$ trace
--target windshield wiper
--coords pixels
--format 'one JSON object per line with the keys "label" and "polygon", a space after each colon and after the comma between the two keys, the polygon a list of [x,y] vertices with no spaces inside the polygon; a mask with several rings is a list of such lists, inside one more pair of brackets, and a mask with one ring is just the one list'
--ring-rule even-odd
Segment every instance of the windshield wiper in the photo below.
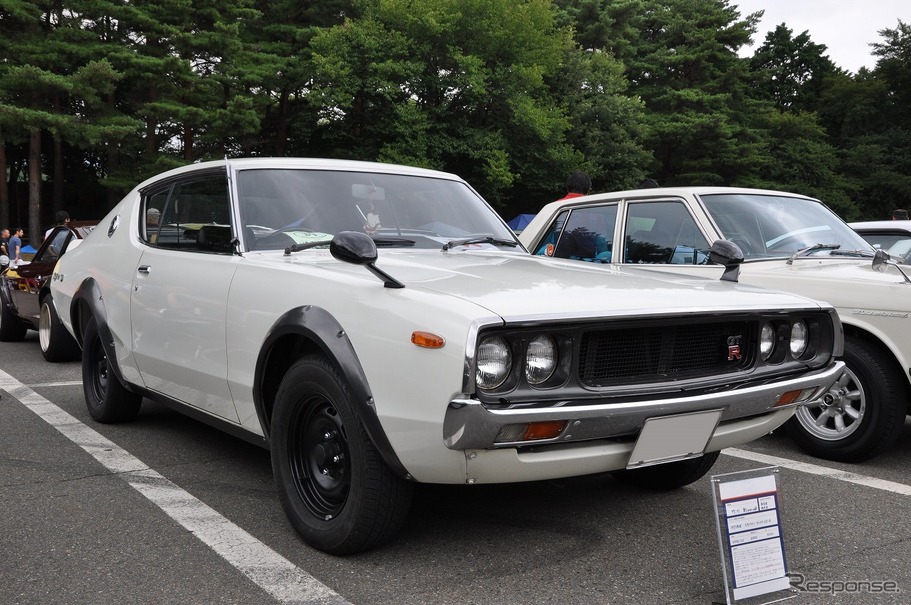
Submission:
{"label": "windshield wiper", "polygon": [[377,247],[393,247],[397,246],[410,247],[415,245],[415,240],[402,237],[374,237],[373,240]]}
{"label": "windshield wiper", "polygon": [[514,240],[510,240],[488,236],[484,236],[482,237],[476,237],[457,240],[452,240],[443,245],[441,250],[446,251],[454,247],[472,244],[480,244],[484,243],[511,247],[515,247],[519,244]]}
{"label": "windshield wiper", "polygon": [[847,256],[867,258],[871,258],[875,255],[872,251],[856,249],[858,250],[836,250],[832,251],[831,256]]}
{"label": "windshield wiper", "polygon": [[807,256],[811,253],[818,250],[837,250],[842,246],[839,244],[829,244],[817,243],[812,246],[798,250],[793,254],[791,256],[787,262],[787,264],[791,264],[796,258]]}
{"label": "windshield wiper", "polygon": [[295,244],[284,249],[284,254],[289,255],[292,253],[316,247],[325,246],[329,246],[332,242],[332,240],[323,240],[321,241],[317,241]]}

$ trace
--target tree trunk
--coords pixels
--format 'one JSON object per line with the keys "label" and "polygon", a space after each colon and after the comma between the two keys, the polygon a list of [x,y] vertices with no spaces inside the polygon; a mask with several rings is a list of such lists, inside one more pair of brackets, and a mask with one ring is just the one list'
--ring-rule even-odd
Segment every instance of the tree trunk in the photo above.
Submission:
{"label": "tree trunk", "polygon": [[29,244],[36,249],[42,240],[40,213],[41,175],[41,130],[33,127],[30,132],[29,152],[28,207]]}
{"label": "tree trunk", "polygon": [[5,140],[2,133],[2,127],[0,127],[0,230],[7,228],[10,224],[9,192],[8,185],[6,178],[7,170],[7,162],[5,146]]}
{"label": "tree trunk", "polygon": [[193,159],[193,130],[191,126],[185,122],[183,126],[183,133],[184,159],[190,163]]}
{"label": "tree trunk", "polygon": [[53,209],[55,213],[65,209],[63,205],[65,173],[64,169],[63,148],[62,140],[59,135],[53,135],[53,153],[54,157],[53,168]]}

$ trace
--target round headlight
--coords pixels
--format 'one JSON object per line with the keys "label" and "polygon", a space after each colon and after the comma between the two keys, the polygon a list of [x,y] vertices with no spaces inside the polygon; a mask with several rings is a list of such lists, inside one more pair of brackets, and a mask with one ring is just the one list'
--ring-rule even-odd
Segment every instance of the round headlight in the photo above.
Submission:
{"label": "round headlight", "polygon": [[774,327],[771,323],[765,323],[762,327],[760,337],[760,351],[761,359],[764,361],[768,360],[774,350],[776,333]]}
{"label": "round headlight", "polygon": [[478,387],[484,389],[490,389],[495,388],[503,384],[509,374],[512,364],[511,353],[508,343],[503,337],[496,336],[486,338],[479,344],[477,356],[477,366],[476,379]]}
{"label": "round headlight", "polygon": [[809,340],[809,332],[805,323],[801,320],[797,320],[792,324],[790,338],[790,350],[793,357],[798,358],[806,352]]}
{"label": "round headlight", "polygon": [[532,385],[537,385],[543,383],[552,376],[556,368],[557,360],[557,347],[552,337],[545,335],[540,335],[530,341],[527,349],[525,371],[527,382]]}

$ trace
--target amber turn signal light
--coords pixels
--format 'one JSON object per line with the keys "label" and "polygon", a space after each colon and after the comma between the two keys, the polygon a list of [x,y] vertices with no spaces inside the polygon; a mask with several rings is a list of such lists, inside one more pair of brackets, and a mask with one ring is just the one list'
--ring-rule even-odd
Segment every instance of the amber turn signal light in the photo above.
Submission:
{"label": "amber turn signal light", "polygon": [[437,349],[442,348],[445,344],[445,339],[432,333],[421,331],[414,331],[411,336],[411,342],[419,347]]}

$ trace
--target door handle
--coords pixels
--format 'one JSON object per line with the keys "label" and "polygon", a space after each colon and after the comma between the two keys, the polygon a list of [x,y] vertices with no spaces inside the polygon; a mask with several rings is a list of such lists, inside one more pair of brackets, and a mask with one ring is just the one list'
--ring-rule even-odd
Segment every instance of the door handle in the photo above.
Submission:
{"label": "door handle", "polygon": [[149,265],[140,265],[138,268],[138,272],[142,274],[149,274],[151,270],[151,266]]}

